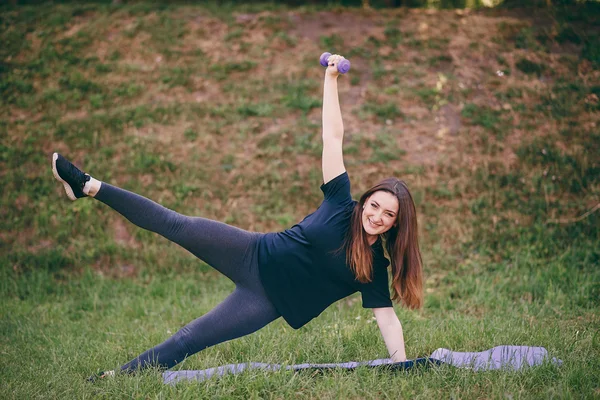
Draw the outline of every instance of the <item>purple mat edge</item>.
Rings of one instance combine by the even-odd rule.
[[[269,371],[288,370],[299,371],[308,369],[313,370],[345,369],[352,370],[359,367],[382,368],[396,370],[409,370],[418,366],[424,367],[445,364],[460,368],[466,368],[476,371],[500,369],[516,370],[541,364],[547,361],[560,366],[563,362],[556,358],[549,358],[547,350],[543,347],[517,346],[504,345],[494,347],[488,350],[479,352],[458,352],[442,348],[436,350],[429,356],[403,362],[395,363],[388,359],[381,359],[359,362],[329,363],[311,363],[287,365],[253,362],[232,364],[200,370],[167,371],[163,373],[163,384],[175,384],[182,381],[202,381],[215,377],[219,377],[228,374],[238,374],[248,369],[257,369]]]

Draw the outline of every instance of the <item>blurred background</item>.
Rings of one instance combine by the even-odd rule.
[[[600,303],[600,102],[600,3],[596,1],[501,1],[467,0],[220,2],[41,2],[12,0],[0,6],[0,271],[2,372],[10,396],[31,398],[34,393],[81,398],[88,390],[80,381],[84,374],[125,361],[157,343],[215,305],[232,289],[232,284],[180,248],[134,226],[102,204],[89,199],[70,202],[52,175],[49,156],[56,150],[96,178],[143,195],[181,213],[219,220],[248,230],[266,232],[286,229],[316,209],[322,200],[321,145],[322,68],[317,60],[323,51],[342,54],[352,62],[352,70],[338,81],[345,128],[344,157],[355,199],[380,179],[394,175],[406,181],[416,201],[426,278],[425,309],[415,313],[396,308],[406,328],[408,357],[426,354],[441,346],[468,351],[483,350],[499,344],[543,345],[567,361],[560,371],[549,368],[523,377],[427,376],[407,380],[406,393],[443,394],[443,387],[469,397],[539,392],[541,396],[597,395],[599,387],[598,307]],[[185,367],[209,367],[239,361],[343,361],[387,356],[377,330],[355,296],[331,307],[321,318],[295,333],[279,321],[255,336],[208,350]],[[307,397],[368,396],[355,377],[333,393],[326,377],[316,383],[309,376],[270,391],[283,398],[303,390]],[[109,385],[101,395],[157,395],[164,390],[142,377],[142,386],[128,382],[124,393]],[[234,382],[236,396],[263,396],[265,388],[246,385]],[[227,396],[226,388],[217,385],[195,388],[194,395]],[[377,375],[377,384],[384,391],[395,385]],[[280,377],[258,380],[267,387]]]

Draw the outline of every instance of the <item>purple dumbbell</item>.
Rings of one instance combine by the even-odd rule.
[[[347,73],[350,69],[350,61],[346,59],[342,59],[338,64],[337,67],[338,71],[342,74],[343,74]],[[331,55],[332,54],[328,52],[324,52],[320,57],[320,63],[323,67],[327,67],[328,65],[328,59]]]

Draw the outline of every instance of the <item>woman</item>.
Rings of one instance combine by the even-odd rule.
[[[72,200],[88,196],[101,201],[120,213],[137,226],[155,232],[180,245],[236,283],[235,291],[210,312],[191,322],[163,343],[145,352],[121,367],[121,372],[131,372],[151,366],[169,369],[193,354],[213,345],[250,334],[282,316],[294,329],[300,328],[336,301],[358,291],[362,294],[363,307],[372,308],[392,360],[398,362],[406,360],[402,327],[392,307],[388,285],[387,266],[391,263],[384,257],[384,245],[391,260],[393,299],[413,309],[422,305],[422,265],[417,236],[417,221],[414,203],[406,185],[398,179],[388,178],[371,188],[356,202],[351,199],[349,179],[343,162],[342,144],[344,131],[337,90],[338,64],[344,57],[331,55],[325,75],[323,105],[323,155],[322,159],[324,200],[320,207],[298,224],[283,232],[263,234],[245,231],[219,222],[197,217],[187,217],[165,208],[143,197],[100,181],[82,172],[59,154],[54,153],[52,163],[54,176],[63,184],[68,196]],[[113,375],[115,371],[106,371],[91,378]]]

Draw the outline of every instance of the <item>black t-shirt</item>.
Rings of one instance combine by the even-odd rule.
[[[362,293],[362,304],[364,308],[391,307],[387,268],[389,262],[384,255],[380,238],[372,247],[373,253],[373,272],[372,281],[368,283],[359,282],[347,264],[345,248],[341,252],[335,253],[342,245],[350,224],[352,211],[357,202],[351,199],[349,175],[345,172],[320,187],[324,194],[324,200],[317,210],[289,229],[282,232],[268,233],[262,236],[257,245],[260,277],[268,297],[278,311],[293,328],[298,329],[321,313],[334,302],[358,291]]]

